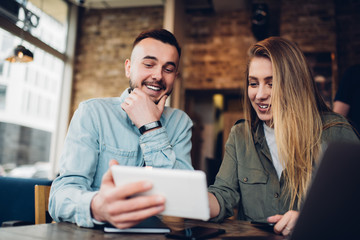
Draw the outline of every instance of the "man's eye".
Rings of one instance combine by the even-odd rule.
[[[171,73],[174,72],[174,69],[172,68],[166,68],[163,70],[167,73]]]
[[[150,64],[144,63],[144,65],[146,68],[150,68],[154,65]]]

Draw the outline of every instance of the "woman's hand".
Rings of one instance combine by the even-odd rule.
[[[299,212],[297,211],[291,210],[282,215],[276,215],[268,217],[267,221],[270,223],[276,223],[274,227],[274,232],[278,234],[282,234],[285,236],[289,235],[292,231],[295,225],[299,215]]]
[[[220,211],[220,206],[217,199],[212,193],[208,192],[209,205],[210,211],[210,218],[213,218],[219,215]]]

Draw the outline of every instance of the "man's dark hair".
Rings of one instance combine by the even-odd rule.
[[[142,40],[148,38],[152,38],[161,41],[161,42],[169,44],[177,48],[179,59],[181,55],[181,48],[178,43],[175,37],[172,33],[167,30],[163,29],[154,29],[152,30],[145,31],[141,33],[140,33],[138,37],[135,40],[133,44],[133,48],[134,47]]]

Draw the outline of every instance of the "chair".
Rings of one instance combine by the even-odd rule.
[[[48,212],[48,206],[50,190],[50,186],[44,185],[35,185],[35,224],[44,224],[50,221],[51,218]]]
[[[35,185],[45,185],[50,186],[52,182],[51,180],[43,179],[21,178],[5,177],[0,177],[0,226],[15,226],[33,224],[35,223],[35,197],[34,192]]]

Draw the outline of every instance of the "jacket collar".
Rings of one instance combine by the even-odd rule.
[[[271,156],[269,148],[267,143],[266,140],[264,132],[263,121],[258,121],[253,130],[254,141],[255,145],[259,144],[260,146],[260,148],[264,155],[270,160],[271,160]]]
[[[264,143],[265,139],[264,131],[263,127],[263,123],[262,121],[258,121],[252,131],[253,132],[254,140],[255,144],[258,143],[262,145]]]

